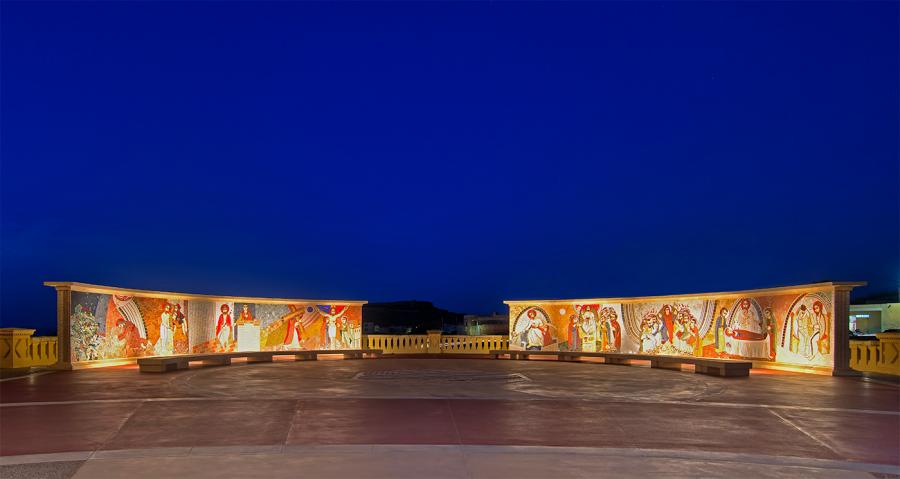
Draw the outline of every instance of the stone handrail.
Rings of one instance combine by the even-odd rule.
[[[366,335],[365,347],[369,349],[381,349],[384,354],[488,354],[490,350],[508,348],[509,341],[507,336],[495,335],[470,336],[464,335],[443,335],[436,331],[429,331],[428,335]]]
[[[371,349],[380,349],[386,354],[419,354],[428,353],[429,347],[429,335],[365,335],[364,348]]]
[[[850,364],[851,368],[858,371],[881,374],[896,375],[900,376],[900,333],[876,333],[877,341],[855,340],[850,338]]]
[[[21,368],[41,366],[50,366],[56,364],[58,357],[58,338],[54,336],[33,337],[34,329],[16,328],[0,328],[0,368]]]
[[[441,353],[472,354],[489,354],[490,350],[504,349],[508,349],[509,341],[508,336],[501,336],[497,335],[493,336],[484,335],[480,336],[452,335],[441,336]]]

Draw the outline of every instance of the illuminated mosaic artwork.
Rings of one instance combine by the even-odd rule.
[[[193,353],[270,350],[295,350],[360,349],[362,306],[309,303],[287,304],[266,304],[203,300],[161,298],[73,291],[71,319],[72,362],[108,359],[119,359],[149,356]]]
[[[510,302],[510,348],[522,350],[595,351],[744,359],[808,366],[827,366],[832,364],[833,308],[832,292],[819,290],[801,293],[700,298],[655,298],[651,300],[621,300],[615,303],[554,301],[538,302]]]

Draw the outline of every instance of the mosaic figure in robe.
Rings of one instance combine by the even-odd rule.
[[[805,304],[801,304],[797,313],[791,313],[790,321],[791,325],[791,343],[790,350],[810,360],[815,357],[817,349],[817,343],[821,331],[814,315],[808,309]]]
[[[189,349],[189,343],[186,329],[187,325],[186,317],[182,311],[181,305],[176,303],[173,306],[171,321],[174,332],[173,337],[173,351],[176,353],[187,353]]]
[[[569,318],[567,329],[568,339],[568,348],[572,351],[581,351],[582,343],[580,333],[580,326],[578,321],[578,317],[573,313]]]
[[[618,315],[614,309],[610,307],[607,307],[602,310],[601,316],[607,325],[606,329],[608,334],[607,343],[607,350],[618,351],[621,347],[621,329],[618,323]]]
[[[592,352],[596,350],[597,334],[597,320],[596,313],[590,305],[584,306],[581,312],[580,325],[581,346],[582,350]]]
[[[162,355],[174,354],[174,330],[172,322],[172,313],[173,311],[171,303],[165,303],[164,310],[160,317],[159,333],[159,337],[155,345],[156,353]]]
[[[662,345],[664,336],[662,322],[659,318],[654,315],[646,318],[642,321],[641,334],[641,352],[652,352]]]
[[[552,340],[549,329],[549,325],[544,322],[537,314],[536,310],[530,309],[527,313],[529,320],[529,324],[526,330],[526,350],[540,350],[545,346],[551,344]]]
[[[767,334],[766,329],[761,318],[757,318],[751,310],[751,303],[749,299],[743,299],[739,305],[739,309],[731,323],[726,331],[727,336],[740,340],[751,340],[755,341],[765,339]]]
[[[698,324],[695,318],[692,315],[687,322],[687,330],[688,338],[686,341],[692,354],[696,356],[702,356],[702,342],[700,337]]]
[[[247,324],[252,324],[255,322],[255,318],[249,308],[249,304],[243,304],[241,313],[237,319],[236,324],[240,325]]]
[[[598,335],[599,351],[608,351],[610,346],[609,339],[609,323],[605,318],[601,318],[598,324]]]
[[[327,312],[320,311],[324,318],[324,322],[325,328],[323,328],[326,334],[326,349],[340,349],[341,337],[341,332],[343,309],[339,310],[333,305],[327,308]],[[323,308],[319,307],[321,311]]]
[[[301,349],[302,341],[305,335],[305,329],[300,318],[296,312],[288,320],[287,328],[285,337],[283,341],[283,349],[293,349],[291,350]]]
[[[743,298],[737,304],[726,326],[725,333],[726,337],[725,352],[730,356],[734,357],[768,359],[771,355],[770,346],[769,331],[759,304],[749,298]]]
[[[674,331],[672,337],[672,344],[677,351],[684,353],[692,350],[687,341],[687,332],[685,315],[683,311],[678,311],[673,322]]]
[[[824,308],[822,302],[817,300],[813,304],[813,315],[815,324],[819,327],[820,334],[817,343],[817,349],[819,354],[830,354],[830,338],[829,334],[830,330],[830,314]]]
[[[659,319],[660,319],[663,336],[663,342],[671,342],[674,337],[674,322],[675,316],[670,305],[666,304],[661,309],[659,313]]]
[[[341,331],[340,335],[342,339],[342,345],[346,348],[355,348],[359,347],[359,328],[354,328],[350,320],[345,315],[341,320]]]
[[[728,310],[726,308],[722,308],[719,315],[715,318],[714,327],[715,340],[714,343],[716,352],[723,356],[725,350],[725,345],[726,339],[725,330],[727,323]]]
[[[228,351],[231,340],[233,336],[233,323],[230,308],[228,304],[222,304],[220,308],[220,314],[217,321],[216,330],[216,337],[220,347],[224,351]]]

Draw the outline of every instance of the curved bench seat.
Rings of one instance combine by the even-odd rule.
[[[498,359],[502,356],[507,356],[511,359],[527,359],[531,356],[556,356],[559,361],[574,361],[581,357],[596,357],[603,358],[605,364],[629,365],[632,360],[641,360],[650,361],[652,368],[680,370],[683,364],[690,364],[695,366],[695,373],[729,377],[747,377],[752,366],[752,361],[684,356],[672,356],[606,352],[550,351],[505,350],[491,350],[490,354],[492,358]]]
[[[201,361],[204,366],[219,366],[230,365],[233,358],[246,358],[249,363],[262,362],[272,362],[274,356],[293,356],[295,360],[316,360],[320,354],[341,354],[346,359],[361,359],[367,356],[381,356],[382,350],[377,349],[356,349],[352,350],[307,350],[285,351],[253,351],[209,353],[146,357],[137,359],[137,363],[141,372],[154,372],[158,373],[188,368],[190,362]]]

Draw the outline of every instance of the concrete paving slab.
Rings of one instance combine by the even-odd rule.
[[[73,476],[84,461],[55,461],[51,462],[35,463],[9,465],[0,465],[0,476],[4,479],[32,479],[36,478],[45,479],[68,479]]]
[[[855,478],[890,477],[900,472],[898,467],[836,461],[785,458],[766,464],[762,455],[713,455],[704,458],[698,455],[646,450],[536,447],[513,448],[501,446],[433,446],[423,445],[389,446],[371,445],[367,448],[331,446],[313,447],[315,454],[270,454],[206,456],[202,455],[105,459],[92,459],[82,465],[75,477],[168,477],[173,474],[199,478],[234,477],[276,477],[297,476],[307,478],[355,477],[366,478],[490,478],[505,477],[528,478],[564,477],[582,478],[603,477],[645,477],[649,476],[727,478],[741,477],[792,478],[802,477]]]
[[[887,474],[900,464],[900,386],[864,380],[768,371],[735,380],[653,369],[550,361],[503,361],[455,359],[382,359],[367,361],[283,362],[181,371],[168,375],[145,375],[127,367],[57,373],[0,383],[0,458],[6,466],[81,459],[54,455],[61,452],[93,454],[87,465],[100,475],[116,471],[93,464],[99,461],[154,461],[146,470],[164,474],[166,463],[205,475],[197,460],[221,476],[252,469],[267,460],[323,475],[342,472],[320,462],[327,458],[339,465],[371,460],[362,478],[426,470],[416,457],[427,457],[454,478],[501,472],[502,464],[524,477],[542,469],[535,458],[542,457],[579,478],[602,472],[666,469],[666,476],[735,474],[734,464],[756,466],[761,477],[777,477],[779,467],[802,476],[811,471],[861,471],[845,465],[869,464],[863,472]],[[471,460],[477,468],[459,470]],[[260,470],[282,471],[277,464]],[[553,446],[552,450],[527,449]]]

